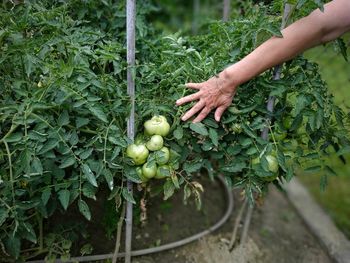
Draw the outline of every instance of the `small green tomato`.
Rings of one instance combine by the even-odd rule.
[[[162,147],[160,150],[155,152],[156,156],[156,160],[157,164],[162,165],[166,164],[169,161],[170,157],[170,152],[168,148],[166,147]]]
[[[157,171],[157,166],[156,164],[150,165],[146,162],[142,167],[142,172],[143,176],[149,179],[152,178],[156,175]]]
[[[170,177],[172,172],[172,168],[168,165],[162,165],[157,168],[157,172],[154,178],[157,179],[163,179],[167,177]]]
[[[143,183],[147,183],[145,182],[149,181],[149,178],[145,177],[143,174],[142,169],[141,167],[137,167],[136,170],[137,173],[142,182]]]
[[[145,145],[143,144],[138,145],[136,144],[132,144],[130,145],[129,145],[126,151],[126,155],[132,159],[136,165],[140,165],[146,162],[149,152]]]
[[[164,141],[162,136],[158,135],[153,135],[147,143],[146,142],[146,147],[151,151],[155,151],[159,150],[163,147]]]

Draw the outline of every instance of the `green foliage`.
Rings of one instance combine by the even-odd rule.
[[[28,240],[33,248],[37,242],[41,221],[58,211],[68,210],[73,204],[88,221],[92,216],[86,198],[96,199],[95,194],[104,185],[111,189],[110,198],[121,196],[130,202],[137,203],[125,186],[125,179],[140,182],[123,153],[130,141],[126,136],[126,126],[130,105],[126,92],[125,7],[120,3],[87,0],[89,1],[32,1],[9,8],[3,7],[1,11],[0,105],[0,240],[13,258],[19,258],[23,240]],[[228,23],[215,22],[210,25],[206,33],[197,36],[187,37],[176,34],[161,38],[145,23],[148,12],[155,10],[149,2],[142,1],[137,22],[137,61],[135,66],[136,88],[136,127],[140,134],[143,129],[142,123],[151,116],[159,114],[165,115],[171,123],[171,137],[165,141],[173,149],[171,162],[178,163],[177,172],[164,181],[163,191],[167,200],[180,186],[185,188],[185,199],[192,195],[200,208],[201,184],[191,181],[192,174],[207,168],[210,177],[222,173],[229,184],[244,189],[249,201],[254,202],[255,195],[264,195],[269,182],[263,179],[271,176],[265,156],[276,153],[280,169],[275,185],[293,177],[293,162],[300,164],[311,157],[319,156],[331,145],[349,145],[347,134],[342,127],[347,125],[344,113],[334,105],[316,65],[301,57],[289,62],[283,68],[281,81],[271,81],[271,72],[267,72],[241,86],[232,106],[225,114],[220,123],[216,123],[212,114],[200,124],[182,123],[179,118],[191,105],[174,109],[175,100],[191,92],[182,85],[189,81],[200,82],[216,74],[227,65],[238,61],[250,52],[262,41],[272,35],[280,35],[279,28],[280,21],[265,6],[255,6],[247,15]],[[299,144],[290,164],[285,152],[289,148],[273,136],[267,142],[260,138],[261,130],[267,124],[273,134],[281,129],[287,133],[287,139],[297,139]],[[273,95],[277,98],[273,123],[266,124],[268,95]],[[48,240],[64,248],[64,241],[57,235]],[[327,168],[320,160],[316,159],[309,167]],[[284,118],[291,118],[293,122],[290,129],[283,128]],[[250,160],[261,157],[261,165],[253,168]],[[70,257],[66,245],[60,255]],[[49,253],[48,260],[57,256]]]

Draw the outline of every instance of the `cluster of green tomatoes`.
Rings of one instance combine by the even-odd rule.
[[[164,138],[169,134],[170,126],[166,118],[161,115],[156,115],[144,123],[144,136],[139,136],[135,141],[135,143],[128,146],[126,152],[127,156],[132,159],[134,165],[136,165],[136,171],[142,182],[144,183],[153,178],[158,179],[162,179],[171,176],[174,169],[169,163],[171,152],[164,144]]]

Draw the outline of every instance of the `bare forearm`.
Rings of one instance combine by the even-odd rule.
[[[274,37],[265,42],[239,62],[229,67],[220,74],[233,85],[237,86],[245,82],[272,67],[288,60],[303,52],[304,50],[334,39],[341,35],[345,32],[350,29],[350,0],[334,0],[325,6],[324,12],[316,10],[308,16],[294,23],[282,31],[283,38]]]

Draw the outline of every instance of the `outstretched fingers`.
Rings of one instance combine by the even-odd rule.
[[[216,109],[215,114],[214,116],[216,121],[219,122],[224,112],[228,107],[228,105],[224,105],[220,106]]]
[[[203,83],[187,83],[184,85],[188,88],[196,89],[199,90],[201,88],[202,84]]]
[[[205,119],[210,112],[211,110],[210,108],[206,106],[206,107],[203,108],[203,109],[193,121],[193,123],[201,122],[201,121]]]
[[[190,118],[195,114],[201,110],[205,105],[205,102],[203,101],[199,101],[199,102],[195,104],[192,108],[183,115],[181,119],[184,121],[188,120]]]
[[[177,100],[176,102],[176,106],[177,104],[178,106],[192,101],[197,100],[199,99],[201,95],[200,92],[199,92],[189,95]]]

